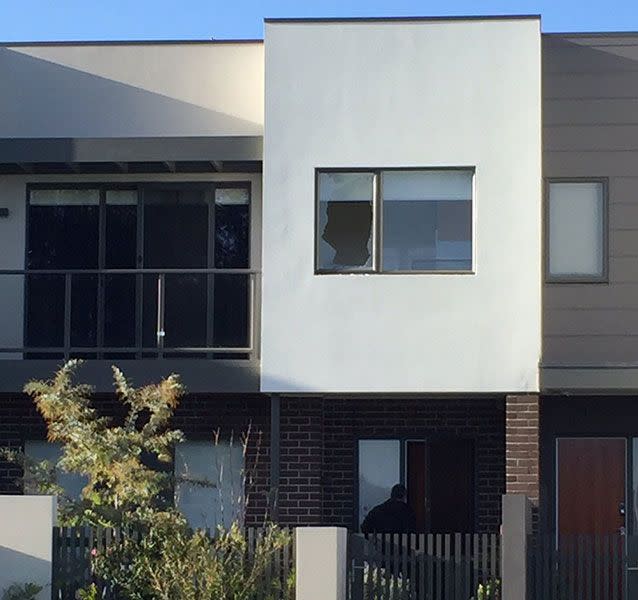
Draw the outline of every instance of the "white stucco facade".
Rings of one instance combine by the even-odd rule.
[[[266,24],[263,250],[262,358],[261,389],[266,392],[359,392],[382,393],[421,392],[508,392],[537,390],[541,332],[541,81],[539,21],[535,19],[395,22],[272,22]],[[473,207],[473,274],[315,274],[315,168],[451,167],[475,167]]]

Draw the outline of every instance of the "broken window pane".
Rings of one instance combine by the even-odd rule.
[[[345,271],[372,269],[372,233],[374,173],[322,173],[319,177],[319,213],[318,268],[322,270]]]

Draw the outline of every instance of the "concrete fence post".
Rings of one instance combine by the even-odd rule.
[[[346,600],[347,547],[347,529],[337,527],[298,527],[296,531],[296,600]]]
[[[528,537],[531,533],[532,519],[531,502],[525,494],[504,494],[502,502],[502,567],[501,571],[502,581],[502,600],[526,600],[527,592],[527,567]]]
[[[52,533],[57,521],[57,498],[53,496],[0,496],[0,598],[6,588],[15,583],[21,584],[34,583],[44,587],[38,596],[38,600],[51,599],[52,567]]]

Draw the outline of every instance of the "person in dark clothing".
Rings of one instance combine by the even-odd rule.
[[[386,501],[373,508],[366,516],[361,526],[362,532],[366,534],[373,533],[410,533],[416,531],[416,517],[414,512],[407,502],[407,491],[405,486],[401,484],[397,484],[392,487],[390,498]]]

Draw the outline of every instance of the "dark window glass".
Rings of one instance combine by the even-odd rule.
[[[31,190],[29,208],[29,225],[27,265],[31,269],[96,269],[98,265],[99,227],[99,191],[88,189],[62,190],[43,190]],[[62,346],[64,342],[64,315],[65,291],[64,276],[34,276],[27,277],[27,326],[26,345],[31,347]],[[71,345],[87,346],[95,343],[96,333],[96,309],[97,279],[73,273],[71,281],[71,310],[70,337]],[[49,353],[48,357],[58,357]]]
[[[371,269],[373,264],[372,253],[373,194],[374,173],[321,173],[319,177],[319,206],[318,223],[319,227],[318,254],[318,269],[323,270],[346,271]]]
[[[205,190],[190,189],[180,190],[163,189],[150,190],[145,193],[144,236],[144,268],[206,268],[208,260],[208,208]],[[165,347],[205,347],[207,327],[207,276],[195,274],[168,275],[165,280]],[[143,313],[144,345],[148,347],[157,346],[157,276],[145,275],[144,280]]]
[[[137,267],[137,192],[133,190],[110,190],[106,192],[105,223],[105,269],[128,269]],[[103,282],[104,290],[104,343],[105,347],[130,348],[135,346],[136,284],[136,276],[129,274],[112,274],[104,276]],[[132,353],[106,353],[106,358],[132,358]]]
[[[246,188],[217,188],[215,192],[215,268],[249,268],[249,194]]]
[[[224,268],[247,269],[249,264],[249,193],[247,188],[216,188],[215,193],[215,268]],[[249,276],[244,274],[216,274],[213,281],[214,291],[214,301],[213,345],[219,347],[246,347],[249,343],[248,337],[249,299]],[[227,358],[240,358],[244,355],[226,355]]]
[[[64,343],[64,310],[65,280],[63,275],[29,275],[26,277],[27,285],[26,320],[26,347],[62,347]],[[29,353],[26,358],[60,358],[62,354]]]
[[[28,269],[95,269],[98,265],[99,228],[99,192],[95,190],[31,190],[29,212]]]

